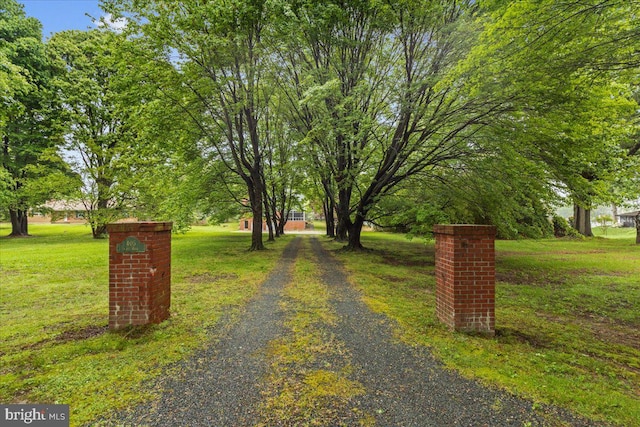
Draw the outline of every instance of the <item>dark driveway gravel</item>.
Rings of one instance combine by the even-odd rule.
[[[486,387],[446,369],[423,347],[411,347],[394,339],[390,323],[386,317],[374,313],[364,304],[358,291],[348,284],[347,278],[335,259],[321,246],[317,239],[312,240],[314,253],[323,269],[322,279],[332,292],[334,306],[340,320],[334,331],[336,338],[345,343],[353,358],[352,363],[357,369],[354,379],[362,383],[368,393],[355,399],[355,403],[363,412],[374,414],[377,426],[535,426],[558,425],[560,421],[572,426],[582,426],[597,425],[576,418],[561,410],[549,407],[533,410],[532,403],[515,397],[510,394]]]
[[[321,245],[314,236],[310,244],[322,270],[321,278],[330,290],[333,308],[340,319],[331,330],[336,339],[342,342],[351,356],[352,379],[364,385],[366,393],[352,399],[350,406],[374,417],[376,426],[580,426],[595,425],[552,407],[533,408],[532,403],[502,391],[486,387],[446,369],[424,347],[413,348],[394,339],[390,322],[384,316],[373,313],[362,301],[360,293],[349,284],[341,266]],[[247,307],[239,319],[222,326],[208,347],[169,371],[160,384],[164,392],[159,400],[134,409],[109,425],[128,426],[254,426],[260,419],[258,412],[268,366],[265,350],[268,343],[284,333],[284,317],[279,304],[284,286],[291,280],[289,273],[303,238],[296,238],[285,250],[282,260],[263,285],[260,293]],[[354,418],[346,415],[342,420]],[[314,423],[308,425],[334,425]]]

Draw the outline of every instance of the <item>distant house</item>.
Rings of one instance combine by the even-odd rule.
[[[624,213],[617,215],[618,219],[618,223],[623,227],[635,227],[635,219],[638,214],[640,211],[631,211],[633,212]]]
[[[86,223],[86,208],[82,203],[77,202],[52,201],[47,203],[41,208],[30,211],[28,218],[29,223]]]
[[[298,231],[304,231],[306,228],[306,222],[305,213],[296,211],[290,211],[284,228],[285,232]],[[239,228],[242,231],[252,231],[253,223],[253,217],[247,217],[245,218],[241,218]],[[262,231],[266,231],[268,230],[266,221],[264,219],[262,222]]]

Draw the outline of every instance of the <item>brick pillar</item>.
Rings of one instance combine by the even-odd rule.
[[[109,329],[119,329],[127,326],[161,322],[169,317],[170,298],[171,254],[171,222],[110,223],[107,227],[109,236]]]
[[[436,240],[436,311],[438,319],[454,330],[468,332],[477,332],[489,335],[495,335],[495,254],[494,243],[496,231],[495,226],[469,225],[437,225],[433,227]]]

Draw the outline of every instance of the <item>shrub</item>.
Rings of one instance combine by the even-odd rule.
[[[578,231],[574,228],[561,216],[556,215],[552,217],[552,221],[554,236],[559,238],[564,237],[580,238],[582,237]]]

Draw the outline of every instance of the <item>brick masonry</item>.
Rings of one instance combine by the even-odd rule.
[[[439,319],[453,330],[468,332],[476,332],[489,335],[495,335],[495,238],[496,230],[495,226],[471,225],[437,225],[433,227],[436,240],[436,312]]]
[[[171,290],[171,222],[137,222],[109,224],[107,228],[109,235],[109,329],[119,329],[132,325],[141,325],[161,322],[169,317]]]

